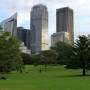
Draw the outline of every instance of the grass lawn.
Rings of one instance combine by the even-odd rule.
[[[41,72],[39,72],[39,68],[42,66],[27,66],[27,70],[25,72],[21,73],[13,73],[6,75],[9,79],[10,80],[0,80],[0,90],[90,90],[90,76],[84,76],[86,77],[80,76],[81,72],[81,70],[67,70],[65,69],[61,66],[48,66],[47,69]]]

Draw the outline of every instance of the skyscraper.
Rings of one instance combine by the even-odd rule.
[[[73,10],[72,9],[68,7],[64,7],[64,8],[57,9],[56,14],[56,31],[59,32],[63,32],[61,31],[69,33],[69,42],[72,46],[74,40],[74,36],[73,23]]]
[[[16,37],[17,33],[17,13],[14,14],[14,15],[7,19],[1,22],[1,25],[3,29],[3,31],[8,32],[10,32],[11,35]]]
[[[31,15],[31,39],[30,37],[31,41],[30,39],[31,45],[30,43],[31,47],[31,52],[34,53],[38,53],[43,50],[48,50],[48,14],[47,7],[41,4],[40,5],[36,5],[32,8]]]

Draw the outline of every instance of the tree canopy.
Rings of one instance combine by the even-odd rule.
[[[78,56],[78,60],[79,64],[78,62],[79,67],[83,69],[83,75],[85,75],[85,69],[88,69],[89,66],[90,68],[89,64],[90,66],[90,59],[89,61],[90,55],[90,41],[86,36],[82,35],[83,36],[79,36],[79,37],[76,41],[74,45],[74,53],[77,58]]]
[[[59,42],[57,43],[52,47],[50,48],[56,51],[57,55],[57,63],[60,64],[66,65],[67,63],[71,58],[70,58],[72,55],[72,46],[71,46],[68,44],[63,42]]]
[[[22,64],[22,59],[20,53],[19,47],[20,47],[19,43],[16,38],[10,35],[10,33],[6,32],[2,32],[0,35],[0,72],[9,72],[13,70],[21,70]]]
[[[49,64],[55,64],[56,62],[56,54],[54,50],[45,50],[47,51],[42,51],[40,54],[40,61],[41,63],[46,65]]]

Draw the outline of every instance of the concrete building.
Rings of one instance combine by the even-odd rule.
[[[61,41],[62,42],[69,43],[69,33],[65,32],[60,32],[56,33],[55,32],[52,36],[51,34],[51,46],[54,46],[57,42]]]
[[[74,32],[73,28],[74,30],[73,25],[73,10],[72,9],[68,7],[64,7],[64,8],[57,9],[56,12],[56,32],[63,32],[61,31],[69,33],[69,41],[71,45],[73,44],[74,40]]]
[[[10,32],[11,34],[11,35],[16,37],[17,33],[17,13],[14,14],[14,15],[7,19],[1,22],[0,24],[3,29],[3,31]]]
[[[48,50],[49,49],[48,42],[48,12],[47,7],[41,4],[40,5],[36,5],[32,8],[31,15],[31,39],[30,37],[31,45],[30,43],[31,47],[31,52],[34,53],[38,53],[43,50]]]
[[[22,27],[17,27],[17,39],[21,41],[22,42],[24,42],[24,44],[29,50],[30,48],[30,30],[29,29],[25,29]]]

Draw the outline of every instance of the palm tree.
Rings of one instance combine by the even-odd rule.
[[[79,37],[74,44],[74,54],[78,57],[79,61],[80,68],[82,68],[83,69],[82,74],[84,77],[86,75],[86,71],[87,65],[89,62],[88,61],[90,54],[90,40],[84,35],[80,36]]]

